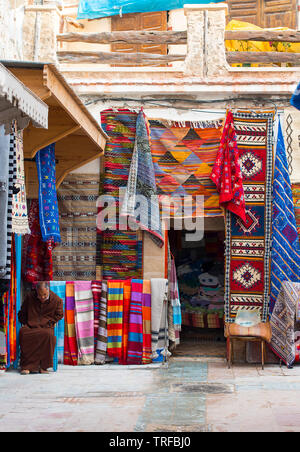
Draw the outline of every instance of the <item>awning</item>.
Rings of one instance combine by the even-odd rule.
[[[24,130],[24,151],[27,192],[29,198],[37,197],[38,190],[36,170],[34,158],[39,150],[52,143],[56,143],[56,165],[57,187],[59,186],[67,174],[103,155],[105,147],[107,136],[98,123],[69,85],[63,76],[57,69],[54,64],[24,62],[4,61],[3,64],[19,79],[49,106],[48,130],[34,129],[31,125]],[[95,174],[99,169],[95,168]]]
[[[8,134],[10,130],[12,120],[16,120],[18,129],[23,129],[28,126],[28,125],[31,120],[34,127],[48,128],[48,106],[0,63],[0,125],[5,125]]]
[[[186,2],[183,0],[119,0],[102,0],[101,2],[98,0],[80,0],[78,11],[77,19],[94,19],[111,16],[118,15],[122,16],[123,14],[134,13],[138,13],[160,11],[165,11],[183,8],[186,3],[191,4],[207,4],[211,3],[211,0],[190,0]],[[213,4],[225,1],[223,0],[214,0]]]

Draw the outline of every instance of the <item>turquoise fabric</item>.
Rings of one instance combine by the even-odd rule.
[[[182,0],[168,0],[168,2],[161,0],[141,0],[137,1],[121,0],[80,0],[77,19],[93,19],[117,15],[122,14],[161,11],[165,11],[183,8],[184,4],[207,4],[212,3],[210,0],[192,0],[185,2]],[[213,3],[219,3],[223,0],[215,0]]]

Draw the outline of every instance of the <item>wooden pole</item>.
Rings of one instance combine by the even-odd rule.
[[[295,43],[300,42],[300,31],[291,30],[279,31],[254,30],[253,31],[240,30],[238,31],[225,31],[225,40],[243,40],[247,41],[280,42],[293,42]]]
[[[105,64],[122,64],[126,63],[140,65],[140,64],[153,65],[158,65],[175,61],[184,61],[186,57],[185,55],[171,55],[173,54],[166,55],[143,53],[133,53],[111,52],[91,52],[69,51],[58,51],[57,54],[60,63],[71,63],[80,64],[84,63]]]
[[[226,52],[227,60],[229,64],[242,63],[287,63],[300,64],[300,53],[280,52],[244,52],[237,51],[233,52]]]
[[[124,32],[112,32],[90,33],[64,33],[57,35],[57,40],[61,42],[80,42],[102,44],[119,43],[142,44],[187,44],[187,31],[180,32],[156,31],[126,31]]]

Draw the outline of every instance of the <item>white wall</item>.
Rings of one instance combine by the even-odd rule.
[[[0,59],[17,59],[22,60],[22,25],[24,14],[24,8],[25,0],[0,0]]]

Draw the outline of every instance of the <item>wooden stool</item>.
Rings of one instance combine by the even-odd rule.
[[[233,355],[232,348],[233,340],[249,341],[254,342],[261,342],[261,355],[262,369],[264,369],[265,357],[265,342],[270,343],[271,339],[272,333],[271,327],[269,322],[262,322],[258,324],[251,327],[247,327],[241,326],[235,323],[225,323],[225,328],[224,333],[227,340],[227,356],[228,368],[230,368],[232,364],[233,360]]]
[[[261,358],[262,370],[264,370],[265,356],[265,340],[262,338],[248,336],[234,336],[230,337],[227,337],[227,356],[228,368],[232,368],[231,367],[233,363],[233,340],[247,341],[250,342],[261,342]]]

